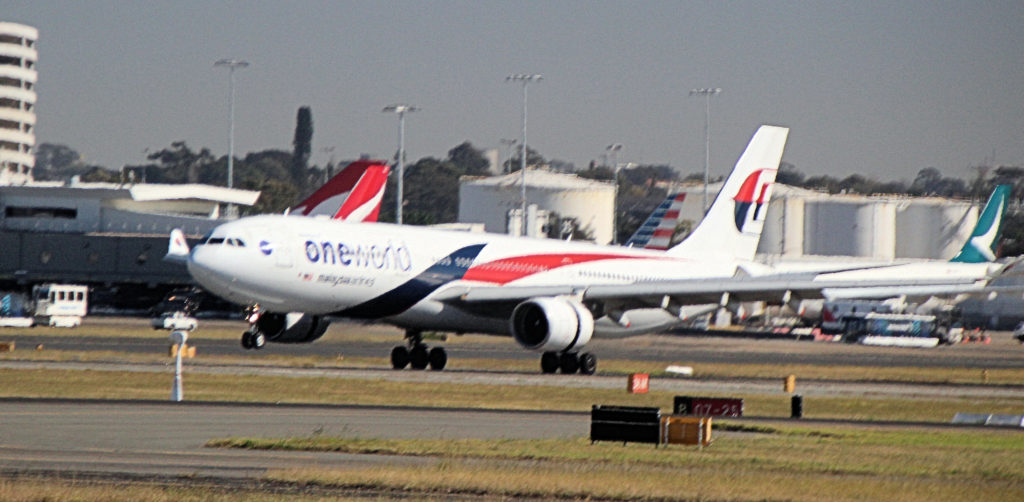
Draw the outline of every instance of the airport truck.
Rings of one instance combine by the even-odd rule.
[[[944,313],[936,315],[902,314],[867,312],[844,315],[840,321],[843,328],[843,340],[852,343],[857,342],[868,345],[902,346],[913,347],[934,347],[940,343],[953,344],[960,342],[963,336],[963,329],[958,322],[954,322],[951,315]]]

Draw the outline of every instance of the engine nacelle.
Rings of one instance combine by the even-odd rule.
[[[257,329],[266,336],[267,341],[279,343],[309,343],[321,337],[329,326],[329,321],[323,317],[309,315],[299,312],[287,313],[289,314],[265,313],[260,316],[256,323]]]
[[[527,300],[516,306],[510,320],[510,329],[515,340],[526,349],[541,351],[564,351],[581,347],[590,341],[594,330],[594,319],[592,314],[583,304],[576,300],[562,297],[540,297]]]

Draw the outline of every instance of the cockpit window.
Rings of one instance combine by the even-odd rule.
[[[235,247],[245,247],[245,243],[241,239],[233,238],[229,238],[225,240],[225,241],[227,245]]]
[[[208,245],[215,245],[222,244],[225,240],[224,238],[220,237],[212,237],[205,243]]]

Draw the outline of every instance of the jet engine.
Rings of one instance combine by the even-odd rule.
[[[525,301],[516,306],[510,320],[510,329],[515,340],[526,349],[542,351],[568,351],[582,347],[591,339],[594,329],[594,318],[590,311],[579,301],[563,297],[537,297]]]
[[[321,316],[313,316],[298,312],[283,314],[266,312],[256,322],[256,327],[260,333],[264,334],[267,340],[278,343],[309,343],[321,337],[329,326],[329,321]]]

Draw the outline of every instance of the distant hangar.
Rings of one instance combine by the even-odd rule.
[[[173,228],[180,228],[193,238],[198,238],[224,221],[219,218],[221,206],[227,204],[250,206],[256,202],[260,192],[202,185],[185,185],[78,183],[63,185],[52,183],[37,183],[17,186],[0,186],[0,263],[0,287],[11,289],[49,281],[83,283],[95,286],[154,288],[192,285],[192,280],[183,266],[163,261],[169,233]]]

